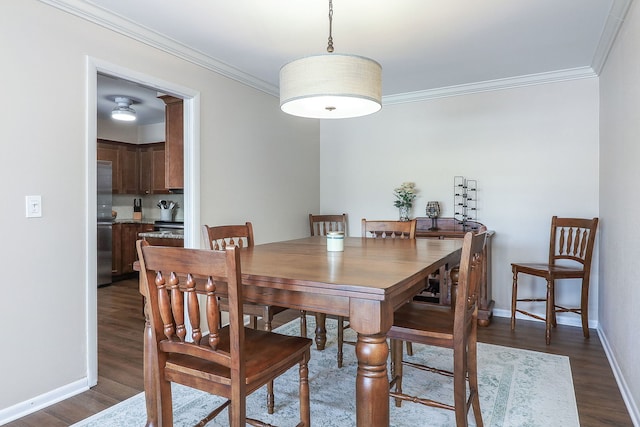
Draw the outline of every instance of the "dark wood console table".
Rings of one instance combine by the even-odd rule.
[[[432,219],[425,217],[416,217],[416,238],[423,238],[448,239],[462,239],[465,233],[470,231],[475,233],[485,231],[487,231],[487,237],[485,249],[485,261],[483,279],[480,290],[480,296],[478,314],[478,324],[482,326],[489,326],[493,312],[494,302],[491,298],[491,240],[495,232],[487,229],[483,224],[473,221],[467,221],[464,225],[459,221],[453,218],[437,218],[436,229],[432,229]],[[450,304],[450,293],[448,281],[441,279],[446,278],[445,273],[443,270],[440,275],[440,304]]]

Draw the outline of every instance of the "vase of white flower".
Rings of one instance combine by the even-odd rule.
[[[393,205],[399,208],[399,217],[400,221],[409,221],[410,211],[412,204],[416,197],[415,183],[411,182],[403,182],[400,187],[394,189],[394,194],[396,198]]]

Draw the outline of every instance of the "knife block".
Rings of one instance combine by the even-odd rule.
[[[133,212],[133,219],[136,220],[141,220],[142,218],[142,212]]]

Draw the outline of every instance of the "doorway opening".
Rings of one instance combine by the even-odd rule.
[[[96,237],[97,218],[97,141],[99,137],[98,127],[100,122],[99,102],[106,102],[99,95],[99,84],[105,77],[116,83],[131,85],[150,91],[172,96],[183,100],[184,145],[183,150],[184,188],[181,198],[182,211],[184,226],[184,247],[199,247],[199,179],[199,161],[199,93],[191,89],[145,74],[93,58],[87,58],[87,147],[86,168],[88,180],[87,191],[87,269],[86,273],[87,293],[87,338],[87,378],[89,388],[97,383],[98,374],[97,353],[97,245]]]

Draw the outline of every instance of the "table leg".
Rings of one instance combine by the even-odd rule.
[[[358,361],[356,384],[357,426],[362,427],[383,426],[389,426],[389,383],[387,369],[387,359],[389,350],[385,334],[365,335],[358,333],[358,338],[356,346],[356,354]]]
[[[326,314],[322,313],[315,313],[316,325],[315,334],[315,338],[316,346],[317,350],[324,350],[327,338],[326,337]]]

